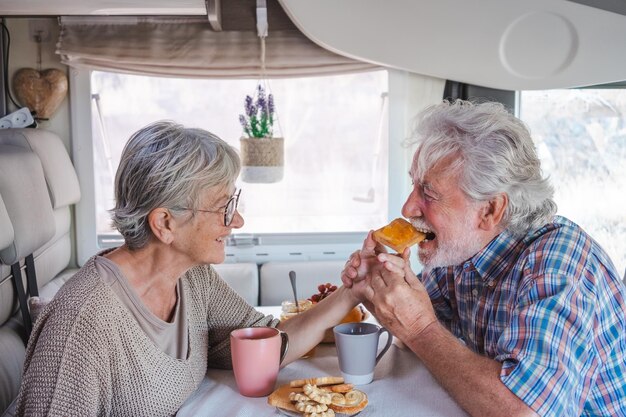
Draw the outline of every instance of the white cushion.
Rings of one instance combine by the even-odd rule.
[[[55,233],[55,221],[43,174],[43,170],[38,157],[33,152],[14,146],[0,145],[0,191],[10,220],[13,226],[15,236],[12,244],[0,251],[0,258],[4,264],[10,265],[31,254],[51,239]]]
[[[240,295],[252,306],[258,306],[259,292],[258,267],[255,263],[231,263],[227,264],[222,264],[212,265],[219,275]]]
[[[39,293],[40,297],[44,300],[52,300],[56,294],[60,289],[79,269],[75,268],[68,268],[63,271],[58,275],[39,289]]]
[[[1,195],[0,196],[0,250],[4,249],[12,243],[14,239],[14,230],[9,218],[8,214]]]
[[[40,129],[25,128],[23,129],[7,129],[0,132],[0,143],[15,146],[20,146],[36,153],[40,160],[48,188],[49,196],[54,209],[76,203],[80,200],[80,189],[77,175],[67,152],[60,138],[52,132]]]
[[[337,286],[341,286],[341,272],[345,266],[345,261],[342,260],[338,261],[321,261],[287,262],[269,262],[262,265],[260,271],[260,305],[264,306],[275,305],[280,305],[283,300],[292,300],[293,298],[289,277],[289,271],[295,271],[299,299],[306,299],[318,292],[317,288],[319,284],[324,284],[328,282]]]
[[[11,323],[11,325],[0,326],[0,413],[7,408],[17,395],[21,381],[21,376],[25,354],[25,347],[18,331],[12,325],[16,323]],[[7,414],[10,416],[14,414]]]
[[[17,399],[14,399],[2,416],[3,417],[15,417],[15,411]]]

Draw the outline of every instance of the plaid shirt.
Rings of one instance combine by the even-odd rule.
[[[427,276],[421,278],[428,291],[439,319],[472,350],[501,362],[501,382],[541,416],[626,416],[626,290],[609,258],[596,242],[579,227],[565,218],[556,216],[553,222],[520,238],[504,231],[472,258],[459,266],[433,269]]]

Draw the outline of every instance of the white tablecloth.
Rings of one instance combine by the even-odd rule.
[[[398,348],[394,343],[376,367],[373,383],[357,387],[368,395],[369,404],[358,416],[406,417],[411,416],[446,417],[467,416],[433,378],[428,371],[410,350]],[[209,370],[205,378],[197,390],[184,404],[176,416],[225,416],[248,417],[277,416],[281,414],[267,404],[267,397],[251,398],[241,396],[238,392],[232,371],[218,370]],[[328,375],[340,375],[334,344],[317,346],[315,354],[312,358],[299,360],[280,370],[277,385],[287,384],[290,380]],[[275,308],[259,308],[262,312],[275,314],[279,311]]]

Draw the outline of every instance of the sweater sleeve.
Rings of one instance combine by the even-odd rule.
[[[72,318],[60,311],[48,309],[45,315],[38,320],[29,342],[24,365],[23,378],[17,402],[16,416],[93,416],[106,414],[108,400],[110,392],[109,378],[105,375],[107,367],[106,360],[102,354],[102,348],[90,336],[90,328],[80,316]]]
[[[266,326],[275,327],[280,322],[271,315],[266,316],[256,310],[251,306],[240,296],[217,274],[213,268],[206,266],[202,271],[205,275],[203,282],[207,283],[206,293],[208,334],[209,339],[208,366],[216,368],[227,369],[232,368],[230,348],[230,332],[235,329],[247,327],[261,327]]]

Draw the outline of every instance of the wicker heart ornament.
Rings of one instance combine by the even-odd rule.
[[[13,89],[17,96],[20,103],[35,112],[35,118],[46,119],[52,116],[66,96],[68,88],[68,83],[66,75],[62,71],[55,69],[48,69],[41,71],[36,70],[32,68],[22,68],[16,72],[13,78]]]

